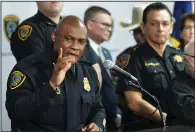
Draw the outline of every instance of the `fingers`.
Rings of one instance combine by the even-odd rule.
[[[87,132],[95,132],[99,131],[99,127],[94,123],[92,123],[88,125],[87,128]]]
[[[63,50],[61,47],[58,55],[58,59],[57,60],[61,59],[62,58]]]
[[[83,127],[85,128],[82,128],[82,132],[86,132],[87,131],[87,127]]]
[[[65,57],[64,57],[60,59],[59,59],[55,65],[57,71],[66,70],[68,70],[72,64],[72,62],[75,62],[75,57],[69,56]]]

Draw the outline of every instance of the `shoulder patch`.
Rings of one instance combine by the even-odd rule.
[[[22,72],[18,71],[14,71],[11,76],[11,82],[10,87],[11,89],[15,89],[18,88],[22,83],[23,85],[23,83],[26,78],[26,77]]]
[[[131,54],[123,54],[121,55],[120,55],[116,61],[116,66],[117,64],[120,68],[124,69],[127,65],[129,63],[130,55]]]
[[[32,26],[28,25],[22,25],[18,30],[18,35],[19,39],[23,40],[24,41],[29,37],[32,31]]]

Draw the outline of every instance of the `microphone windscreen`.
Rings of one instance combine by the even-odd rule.
[[[113,68],[114,65],[112,61],[110,60],[106,60],[103,64],[106,69],[110,69]]]

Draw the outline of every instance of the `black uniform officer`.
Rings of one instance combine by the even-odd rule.
[[[170,84],[171,80],[174,79],[177,74],[184,69],[184,64],[183,66],[181,55],[180,57],[181,52],[176,50],[175,48],[168,46],[166,46],[166,50],[164,56],[165,57],[160,57],[156,51],[155,51],[147,42],[142,45],[139,45],[135,51],[131,54],[130,62],[124,70],[125,70],[130,73],[137,78],[142,87],[150,93],[155,96],[159,99],[160,105],[162,108],[163,112],[167,112],[166,92],[169,84]],[[123,105],[123,107],[122,105],[124,112],[124,124],[129,123],[135,121],[141,120],[141,121],[136,124],[140,124],[136,126],[137,125],[131,124],[125,126],[128,127],[138,129],[142,127],[145,128],[149,127],[150,123],[153,124],[149,121],[142,120],[143,118],[135,114],[129,110],[125,101],[123,101],[119,103]],[[125,98],[123,94],[124,91],[134,91],[143,92],[139,89],[135,88],[135,87],[128,84],[129,79],[121,75],[117,84],[117,93],[121,95],[124,99]],[[149,102],[154,106],[157,106],[155,102],[149,97],[145,95],[142,97]],[[142,122],[145,123],[149,123],[144,125],[147,125],[145,126],[141,126]],[[134,83],[137,85],[136,81]]]
[[[131,84],[131,82],[142,87],[147,91],[158,99],[162,108],[163,114],[163,119],[166,119],[167,107],[167,103],[166,94],[168,86],[170,83],[176,76],[179,72],[184,70],[184,67],[181,56],[182,52],[180,50],[166,45],[170,33],[172,28],[172,16],[167,6],[161,3],[152,3],[145,8],[143,15],[143,19],[142,30],[144,34],[146,41],[144,44],[138,46],[134,52],[132,53],[128,64],[125,69],[128,72],[138,79],[139,84],[135,81],[122,75],[119,79],[117,86],[117,93],[123,97],[123,102],[121,101],[123,106],[122,113],[123,113],[122,120],[123,124],[126,129],[133,130],[150,129],[148,128],[162,127],[161,120],[162,120],[158,110],[156,110],[157,104],[155,101],[141,90],[135,86]]]
[[[82,59],[78,60],[82,54],[85,48],[87,35],[87,31],[84,25],[80,20],[80,19],[74,16],[67,16],[61,20],[57,28],[56,33],[53,33],[52,38],[55,40],[54,47],[50,52],[46,51],[37,53],[22,60],[13,68],[8,80],[7,91],[6,106],[12,125],[12,131],[54,131],[58,132],[63,131],[99,131],[104,129],[103,122],[105,118],[105,112],[103,107],[101,101],[97,76],[92,66]]]
[[[39,52],[47,48],[50,49],[53,43],[51,36],[52,32],[55,30],[56,26],[56,22],[52,21],[47,15],[52,13],[52,5],[53,7],[55,3],[47,2],[37,2],[38,5],[39,9],[37,13],[33,16],[25,20],[20,24],[12,35],[11,40],[11,50],[17,62],[26,57],[34,53]],[[59,12],[56,13],[56,17],[59,17],[59,14],[63,6],[59,6]],[[49,9],[45,10],[47,9],[45,8],[51,8]],[[40,5],[41,3],[41,6],[39,6]]]

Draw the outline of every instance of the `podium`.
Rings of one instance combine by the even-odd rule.
[[[168,126],[164,128],[157,128],[153,129],[143,130],[135,131],[138,132],[195,132],[195,125],[194,127],[186,126]]]

